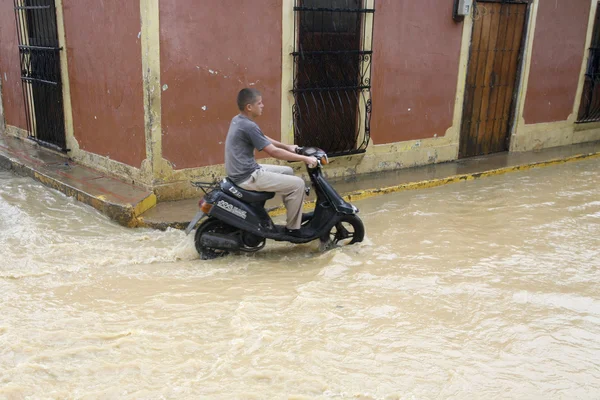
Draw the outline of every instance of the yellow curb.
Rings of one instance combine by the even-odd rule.
[[[133,210],[133,214],[134,218],[138,217],[146,211],[156,206],[157,202],[157,199],[156,194],[152,193],[149,195],[141,201],[137,203]]]
[[[413,182],[376,189],[368,189],[355,191],[342,196],[346,201],[351,202],[382,195],[408,190],[431,188],[457,182],[473,180],[479,178],[499,175],[511,172],[523,171],[529,169],[562,164],[569,162],[600,157],[600,153],[593,153],[589,154],[581,154],[565,158],[501,168],[480,172],[449,176],[451,177]],[[269,215],[273,216],[277,216],[285,214],[285,207],[281,205],[269,211]],[[306,201],[303,206],[303,211],[309,211],[315,208],[315,201]]]

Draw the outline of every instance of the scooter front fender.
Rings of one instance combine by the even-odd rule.
[[[206,214],[202,211],[199,211],[194,217],[185,230],[186,235],[188,235],[194,228],[197,224],[205,215]]]

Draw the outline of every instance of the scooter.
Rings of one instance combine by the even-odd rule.
[[[323,150],[313,147],[297,147],[296,152],[303,155],[316,157],[318,161],[316,166],[306,168],[316,195],[316,203],[314,211],[302,215],[302,224],[298,235],[289,235],[284,225],[275,225],[265,208],[266,201],[274,197],[276,193],[244,190],[236,185],[227,177],[219,183],[193,182],[193,185],[204,191],[205,195],[199,202],[200,209],[184,231],[189,234],[203,218],[208,217],[197,227],[195,235],[195,247],[203,260],[213,259],[234,252],[255,252],[264,248],[267,239],[289,242],[299,244],[319,239],[323,248],[357,243],[363,240],[365,231],[363,223],[357,214],[359,210],[353,205],[345,201],[325,179],[322,173],[322,167],[328,163],[327,155]]]

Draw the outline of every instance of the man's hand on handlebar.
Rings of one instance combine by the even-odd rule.
[[[306,147],[295,146],[294,151],[298,154],[304,156],[303,161],[307,164],[309,168],[316,168],[319,163],[323,165],[328,163],[327,156],[323,150],[316,148],[311,147],[305,148]],[[317,156],[311,155],[307,154],[314,154]]]
[[[316,157],[312,156],[306,156],[304,161],[308,166],[310,168],[314,168],[316,167],[318,163],[318,159]]]

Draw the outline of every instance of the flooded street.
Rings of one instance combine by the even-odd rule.
[[[367,230],[365,243],[320,253],[316,243],[298,246],[268,242],[265,249],[253,255],[232,256],[212,261],[200,261],[190,237],[179,231],[132,230],[118,226],[93,209],[31,180],[0,171],[0,399],[282,399],[500,399],[598,399],[600,394],[600,159],[595,159],[416,191],[409,191],[356,202]]]

